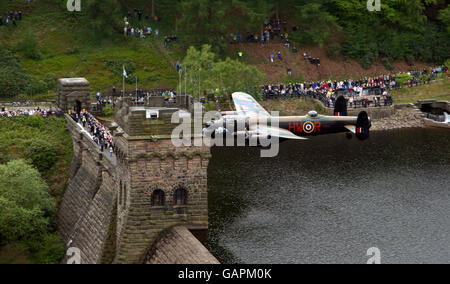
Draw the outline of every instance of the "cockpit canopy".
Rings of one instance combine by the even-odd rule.
[[[318,114],[316,111],[310,111],[309,113],[308,111],[308,116],[311,117],[315,118],[316,116],[317,118]]]

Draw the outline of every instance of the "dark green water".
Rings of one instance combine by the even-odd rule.
[[[275,158],[260,158],[260,149],[219,147],[212,149],[213,156],[208,171],[209,205],[209,248],[222,263],[364,263],[370,258],[366,255],[368,248],[377,247],[381,250],[381,263],[450,263],[450,131],[430,129],[412,129],[372,133],[370,140],[363,142],[355,140],[348,141],[343,135],[316,137],[306,141],[292,141],[281,144],[279,155]]]

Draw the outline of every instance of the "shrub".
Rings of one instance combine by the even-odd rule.
[[[403,85],[407,83],[409,79],[413,78],[413,76],[409,75],[406,73],[401,73],[396,75],[396,81],[402,85]]]
[[[13,97],[25,91],[30,81],[30,77],[27,72],[21,67],[19,59],[6,49],[0,49],[0,97]]]
[[[449,68],[450,68],[450,59],[446,60],[448,61],[445,61],[444,65]]]
[[[74,54],[78,54],[80,51],[79,47],[75,46],[68,48],[65,52],[65,54],[70,55]]]
[[[29,59],[38,60],[42,59],[42,55],[39,50],[36,40],[31,36],[26,36],[19,44],[18,49],[23,52],[24,56]]]
[[[47,234],[42,237],[29,239],[25,243],[34,261],[39,264],[58,264],[64,255],[64,246],[61,240],[55,232],[54,234]]]
[[[41,177],[38,171],[22,160],[14,160],[4,165],[0,165],[0,202],[0,238],[9,242],[20,240],[28,236],[40,236],[46,234],[50,228],[50,216],[52,216],[56,209],[54,202],[50,195],[48,186]]]
[[[210,111],[214,111],[217,110],[216,104],[212,101],[208,101],[204,103],[205,110],[208,112]]]
[[[111,105],[105,105],[107,106],[103,107],[102,112],[103,116],[110,116],[114,114],[114,111]]]
[[[43,80],[39,80],[38,78],[34,78],[34,77],[30,79],[29,84],[26,89],[27,94],[28,93],[30,93],[33,95],[38,94],[47,93],[48,89],[47,83]]]
[[[56,88],[57,78],[55,74],[51,73],[47,73],[45,76],[44,81],[47,86],[47,90],[51,90]]]
[[[414,66],[415,62],[415,59],[413,55],[411,54],[409,54],[405,56],[405,59],[409,66]]]
[[[360,65],[365,69],[369,69],[373,63],[376,59],[376,58],[373,54],[369,53],[367,53],[361,58],[359,60]]]
[[[384,67],[388,70],[392,70],[394,69],[391,63],[392,61],[392,59],[387,57],[383,57],[385,58],[382,58],[382,63]]]
[[[33,165],[41,172],[43,172],[51,168],[55,162],[57,157],[57,152],[53,145],[45,140],[37,139],[33,139],[27,146],[25,152],[25,157],[31,160]]]
[[[24,93],[20,94],[17,96],[17,100],[21,101],[25,101],[29,100],[30,97],[26,94],[22,94]]]
[[[112,73],[116,75],[121,77],[123,73],[123,67],[125,67],[128,76],[129,77],[124,80],[128,83],[131,84],[135,83],[136,78],[134,74],[134,73],[136,69],[136,65],[132,59],[128,58],[123,61],[124,62],[117,60],[103,60],[104,64],[104,67]]]
[[[327,49],[327,53],[329,58],[334,59],[338,58],[341,53],[341,46],[338,44],[330,44]]]

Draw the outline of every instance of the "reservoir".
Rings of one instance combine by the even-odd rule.
[[[450,263],[450,131],[435,129],[406,129],[393,131],[373,132],[368,141],[347,140],[344,135],[318,136],[305,141],[291,141],[280,144],[280,154],[274,158],[260,158],[260,148],[216,147],[212,149],[213,156],[208,169],[209,213],[209,249],[223,263],[265,264],[292,263],[367,263],[367,249],[375,247],[381,251],[381,263]]]

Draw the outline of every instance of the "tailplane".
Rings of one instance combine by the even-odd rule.
[[[334,114],[334,116],[346,116],[348,115],[347,110],[347,100],[343,97],[345,96],[340,96],[336,99],[335,103]]]
[[[357,119],[356,128],[356,137],[360,140],[365,140],[369,138],[370,137],[370,133],[371,123],[370,119],[368,116],[367,112],[363,111],[361,112],[360,112]]]

